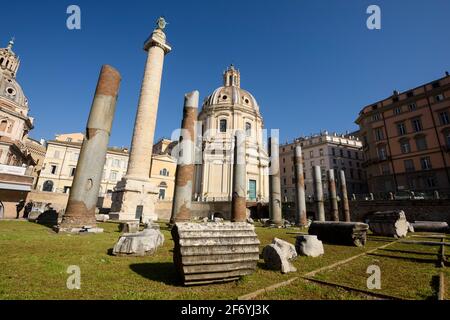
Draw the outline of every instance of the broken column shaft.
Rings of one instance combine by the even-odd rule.
[[[282,225],[281,190],[280,178],[279,161],[279,142],[277,137],[269,137],[269,156],[271,163],[270,171],[269,176],[269,205],[270,219],[271,223],[278,225]]]
[[[76,228],[80,228],[87,225],[94,226],[96,223],[95,212],[102,175],[105,162],[110,133],[115,111],[117,98],[121,79],[119,72],[110,66],[104,65],[101,70],[87,125],[86,135],[82,145],[76,170],[66,210],[59,230]]]
[[[313,177],[314,189],[315,197],[314,197],[316,204],[316,220],[321,221],[325,221],[325,212],[324,208],[323,191],[322,180],[321,171],[321,167],[319,166],[314,166],[313,169]]]
[[[351,221],[349,204],[348,199],[346,181],[345,173],[342,169],[340,172],[340,178],[341,194],[341,198],[344,215],[344,218],[346,222],[350,222]]]
[[[336,186],[335,174],[333,169],[329,169],[331,170],[328,170],[328,187],[329,191],[330,209],[330,214],[333,221],[339,221],[339,213],[337,197]]]
[[[295,221],[296,225],[301,226],[306,226],[307,224],[306,206],[305,195],[305,185],[303,167],[303,163],[302,150],[301,146],[296,146],[295,151],[294,158],[296,189],[296,210]]]
[[[171,223],[177,222],[188,221],[191,219],[191,214],[192,190],[194,177],[195,155],[195,141],[196,135],[195,124],[198,111],[199,91],[194,91],[185,95],[184,104],[182,124],[181,125],[182,130],[179,141],[179,150],[182,152],[178,158],[175,181],[175,188],[172,208]]]
[[[246,159],[245,136],[244,132],[240,130],[235,131],[234,146],[233,176],[233,185],[231,219],[232,222],[242,222],[246,221]]]

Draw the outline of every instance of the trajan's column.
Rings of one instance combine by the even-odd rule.
[[[138,220],[142,218],[143,223],[158,219],[155,213],[155,204],[157,197],[158,191],[155,185],[150,182],[150,173],[154,136],[160,91],[163,64],[165,55],[171,51],[171,47],[168,45],[164,31],[166,23],[164,18],[160,17],[157,22],[157,27],[145,43],[144,48],[148,53],[137,111],[132,141],[129,161],[126,175],[117,184],[113,194],[110,218],[122,220]]]

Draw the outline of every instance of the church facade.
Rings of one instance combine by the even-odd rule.
[[[252,94],[240,87],[240,72],[231,65],[223,74],[223,86],[218,88],[204,100],[198,119],[202,128],[202,161],[196,165],[195,171],[194,198],[203,201],[230,201],[232,196],[233,156],[234,133],[238,130],[246,131],[246,156],[247,166],[246,170],[247,190],[247,202],[269,202],[269,181],[268,170],[269,158],[263,140],[263,121],[257,101]]]
[[[16,79],[17,72],[20,64],[19,57],[14,53],[13,48],[14,43],[12,39],[6,48],[0,48],[0,219],[5,218],[13,218],[16,216],[15,207],[18,202],[25,199],[33,184],[33,179],[32,175],[36,162],[33,158],[32,153],[27,145],[29,132],[33,129],[33,118],[28,115],[29,110],[28,101],[21,87]]]

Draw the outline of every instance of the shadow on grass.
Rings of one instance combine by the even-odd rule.
[[[378,250],[383,251],[395,253],[411,254],[429,256],[436,256],[437,254],[438,253],[426,252],[415,251],[401,250],[385,248],[383,248]]]
[[[183,286],[176,272],[175,267],[173,263],[163,262],[157,262],[155,263],[145,263],[131,264],[130,267],[131,270],[145,278],[153,281],[162,282],[167,285],[181,287]]]
[[[440,278],[439,275],[434,275],[436,276],[433,276],[430,282],[430,284],[433,289],[435,293],[435,295],[427,298],[426,300],[437,300],[439,295],[440,282]]]
[[[422,259],[410,257],[403,257],[391,255],[384,254],[370,253],[367,255],[372,256],[373,256],[385,258],[389,258],[401,260],[405,260],[417,263],[432,263],[438,266],[438,263],[436,259]]]

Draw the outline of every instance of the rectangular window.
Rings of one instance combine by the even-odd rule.
[[[356,150],[355,153],[355,159],[359,160],[359,154]]]
[[[398,123],[397,125],[398,135],[401,136],[407,134],[406,127],[404,123],[402,122],[403,123]]]
[[[117,172],[115,171],[111,171],[110,176],[110,180],[112,181],[116,181],[117,179]]]
[[[372,118],[373,121],[377,121],[380,120],[381,117],[379,113],[377,113],[373,115]]]
[[[422,170],[428,170],[432,168],[431,164],[430,157],[424,157],[420,159],[421,165]]]
[[[436,187],[437,185],[437,183],[435,177],[427,177],[426,180],[427,187],[431,188],[432,187]]]
[[[387,159],[387,155],[386,148],[384,147],[379,147],[378,150],[378,154],[379,160],[385,160]]]
[[[402,106],[399,106],[394,109],[394,114],[396,115],[400,114],[402,110],[401,107]]]
[[[57,170],[57,166],[55,165],[51,165],[50,170],[51,174],[56,174]]]
[[[314,156],[314,155],[313,151],[310,151],[310,158],[313,158]]]
[[[75,167],[71,167],[69,173],[70,177],[73,177],[75,175],[76,169]]]
[[[427,149],[427,144],[425,136],[420,136],[422,137],[418,137],[414,140],[416,140],[416,144],[418,151],[422,151]]]
[[[324,159],[321,159],[320,161],[320,165],[323,166],[325,163]]]
[[[406,172],[411,172],[415,171],[414,163],[412,159],[406,159],[408,160],[404,160],[405,173]]]
[[[384,139],[383,129],[381,128],[376,128],[374,131],[376,141],[379,141]]]
[[[440,124],[443,125],[448,125],[450,123],[449,118],[448,111],[444,111],[439,113]]]
[[[342,149],[338,150],[340,151],[340,156],[343,157],[344,157],[343,150]]]
[[[333,159],[333,164],[337,164],[337,160],[335,159]]]
[[[422,131],[423,127],[422,129],[422,124],[420,118],[416,118],[411,121],[414,132],[418,132]]]
[[[404,140],[400,142],[401,150],[402,153],[405,154],[411,152],[411,149],[410,144],[408,140]]]
[[[332,148],[332,155],[335,156],[336,155],[335,148]]]
[[[60,157],[60,151],[59,150],[55,150],[54,153],[54,157],[55,159],[59,159]]]
[[[352,158],[351,153],[351,151],[347,150],[347,154],[348,158],[352,159],[350,158]]]
[[[412,103],[408,105],[409,112],[410,111],[414,111],[418,108],[417,107],[416,103]]]
[[[319,155],[322,156],[324,155],[323,149],[320,149],[319,151]]]

